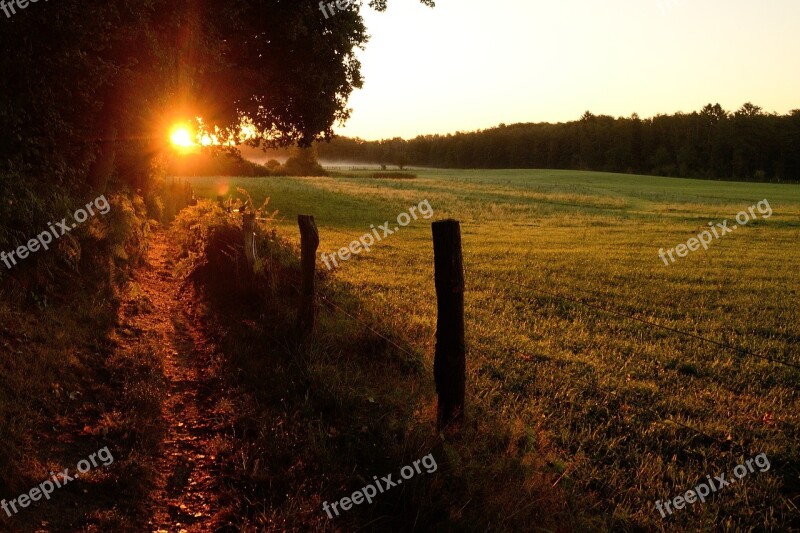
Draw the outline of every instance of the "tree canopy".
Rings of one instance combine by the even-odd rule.
[[[264,142],[270,145],[310,144],[313,139],[330,138],[333,124],[348,117],[347,101],[353,89],[361,86],[362,79],[355,51],[368,42],[359,2],[327,19],[315,3],[292,0],[218,0],[175,2],[164,0],[109,0],[101,3],[70,0],[33,4],[9,18],[0,17],[0,171],[3,180],[24,178],[47,185],[81,186],[88,180],[95,188],[104,189],[106,176],[114,169],[135,186],[141,186],[142,172],[164,138],[170,121],[202,117],[207,125],[220,128],[220,135],[235,136],[243,115],[249,117],[252,129],[265,134]],[[374,0],[367,5],[378,10],[386,10],[386,1]],[[419,0],[432,7],[432,0]]]

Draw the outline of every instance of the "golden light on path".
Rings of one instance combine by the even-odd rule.
[[[188,128],[184,126],[174,126],[170,135],[170,140],[177,148],[188,149],[197,145],[192,134]]]

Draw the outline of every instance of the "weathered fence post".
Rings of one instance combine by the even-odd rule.
[[[437,299],[437,323],[434,374],[438,399],[437,427],[440,431],[451,424],[460,426],[464,418],[466,358],[465,351],[464,301],[465,288],[460,229],[459,222],[451,219],[432,223],[435,271],[435,283]]]
[[[255,214],[244,213],[242,216],[243,220],[244,246],[248,265],[250,268],[250,274],[252,274],[256,259],[255,242]]]
[[[319,244],[319,233],[312,215],[298,215],[298,221],[301,237],[301,272],[300,305],[297,317],[297,331],[302,335],[309,333],[314,327],[315,303],[315,282],[316,254]]]

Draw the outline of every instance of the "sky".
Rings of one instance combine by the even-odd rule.
[[[800,106],[800,1],[796,0],[554,0],[437,0],[435,9],[427,8],[415,0],[390,0],[388,11],[379,14],[365,7],[362,12],[372,39],[360,57],[365,84],[351,96],[352,117],[345,126],[335,128],[338,134],[371,140],[481,129],[517,122],[563,122],[577,119],[587,110],[597,114],[649,117],[659,113],[692,112],[711,102],[733,111],[749,100],[771,112],[785,113]]]

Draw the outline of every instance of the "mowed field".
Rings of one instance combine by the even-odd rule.
[[[428,221],[421,218],[338,267],[330,276],[357,297],[359,307],[380,320],[376,328],[389,332],[431,368],[436,317],[430,221],[453,217],[461,222],[466,278],[466,318],[468,351],[467,400],[473,411],[502,422],[519,438],[513,444],[544,460],[574,512],[595,521],[596,527],[732,530],[751,527],[784,530],[800,528],[800,369],[764,358],[800,364],[800,186],[735,183],[568,171],[476,171],[422,170],[414,180],[373,179],[359,176],[320,178],[193,178],[199,196],[237,195],[237,187],[245,187],[259,204],[267,196],[283,218],[278,232],[297,242],[296,214],[314,214],[320,233],[320,252],[333,253],[387,220],[394,229],[397,215],[427,199],[436,214]],[[693,503],[663,520],[654,503],[668,500],[721,473],[731,480],[734,467],[759,454],[767,454],[770,470],[749,473],[704,502]],[[658,255],[659,248],[671,249],[707,228],[709,222],[736,224],[734,216],[766,198],[773,216],[757,219],[666,267]],[[656,327],[642,321],[669,327],[689,335]]]

